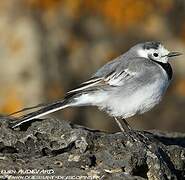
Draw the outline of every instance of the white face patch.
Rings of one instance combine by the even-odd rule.
[[[158,61],[163,63],[167,63],[168,61],[168,56],[167,56],[169,53],[170,52],[161,45],[160,44],[158,49],[139,49],[137,52],[140,58],[141,57],[145,58],[149,59],[147,58],[152,58],[153,60]],[[157,57],[154,55],[157,54]]]
[[[139,57],[148,58],[148,50],[144,49],[140,49],[136,52],[138,53]]]

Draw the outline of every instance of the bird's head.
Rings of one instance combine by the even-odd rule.
[[[181,53],[177,52],[171,52],[165,48],[164,47],[160,42],[156,42],[152,41],[153,42],[148,42],[137,44],[134,48],[136,52],[137,56],[149,59],[155,61],[161,62],[163,63],[167,63],[169,59],[170,58],[172,57],[181,55]]]

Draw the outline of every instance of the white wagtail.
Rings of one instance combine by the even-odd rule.
[[[97,106],[101,110],[106,111],[109,115],[114,117],[119,126],[122,131],[128,130],[129,127],[125,119],[136,114],[141,114],[152,109],[155,105],[159,103],[170,83],[172,78],[172,69],[168,61],[171,57],[180,55],[182,53],[174,52],[170,52],[162,46],[162,44],[158,42],[147,42],[143,43],[140,43],[132,47],[125,53],[101,67],[90,79],[83,83],[78,87],[68,92],[64,98],[65,99],[52,103],[46,104],[42,104],[29,108],[22,109],[22,110],[11,114],[11,115],[22,111],[39,107],[40,109],[22,116],[18,118],[18,121],[13,122],[11,125],[12,129],[24,123],[43,116],[68,107],[81,106]],[[122,119],[124,123],[124,128],[118,119]]]

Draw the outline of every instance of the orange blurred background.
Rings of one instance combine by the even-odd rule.
[[[121,54],[136,43],[151,40],[161,41],[169,50],[179,51],[185,54],[185,1],[179,0],[115,0],[34,0],[2,0],[0,3],[0,82],[1,86],[0,93],[0,110],[1,114],[5,114],[13,112],[25,107],[31,106],[43,102],[49,102],[60,99],[64,96],[67,91],[75,87],[80,83],[89,78],[100,66]],[[168,131],[176,131],[185,132],[185,57],[181,56],[175,61],[171,62],[174,72],[173,81],[166,95],[161,103],[151,111],[140,116],[136,116],[128,120],[132,127],[139,129],[158,129]],[[107,115],[93,107],[84,108],[67,109],[61,112],[53,114],[54,117],[61,117],[67,120],[93,128],[110,131],[118,131],[118,128],[113,119]]]

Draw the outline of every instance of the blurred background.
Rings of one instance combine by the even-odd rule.
[[[1,114],[7,114],[18,110],[24,107],[28,107],[43,102],[51,102],[62,98],[68,90],[74,88],[80,83],[88,79],[99,67],[126,51],[132,46],[139,42],[151,40],[161,41],[169,50],[173,50],[181,52],[185,54],[185,0],[179,0],[106,0],[33,0],[1,0],[0,4],[0,110]],[[168,131],[174,131],[185,132],[185,56],[178,57],[176,61],[171,61],[174,72],[173,81],[162,102],[151,111],[139,116],[128,119],[128,121],[133,128],[140,129],[158,129]],[[78,124],[82,124],[90,128],[105,130],[110,132],[114,132],[119,130],[114,120],[104,113],[93,107],[84,108],[79,108],[67,109],[51,115],[55,117],[60,117]]]

